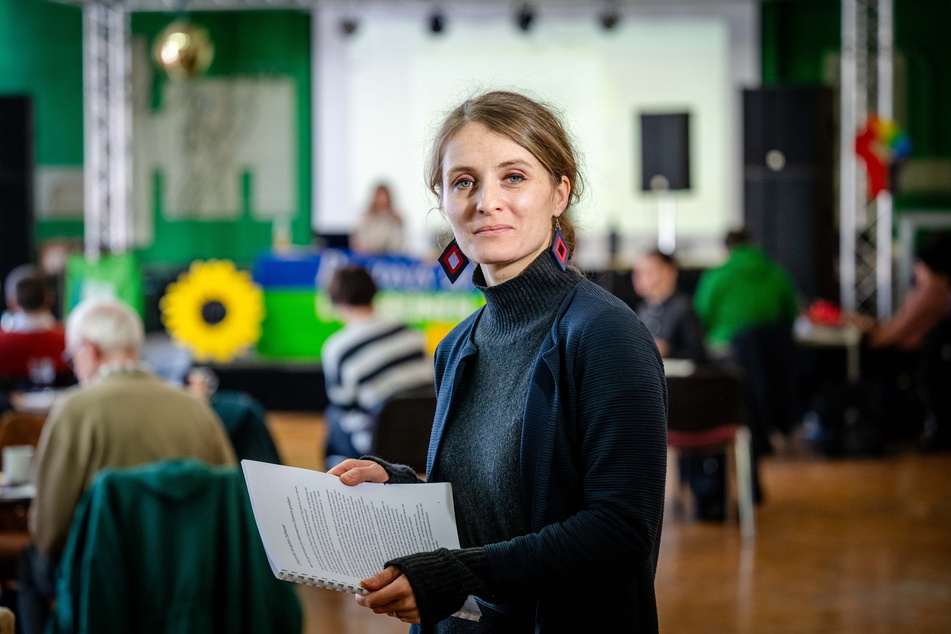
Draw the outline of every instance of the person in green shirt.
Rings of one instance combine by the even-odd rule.
[[[720,267],[706,271],[701,275],[694,298],[694,309],[706,329],[708,344],[714,350],[725,351],[738,333],[750,327],[779,325],[790,329],[798,314],[797,294],[793,281],[786,271],[752,243],[747,232],[743,229],[729,232],[724,240],[729,252],[728,260]]]
[[[787,436],[795,426],[797,382],[797,354],[792,335],[792,328],[798,313],[796,288],[789,274],[765,253],[754,245],[745,229],[728,232],[725,241],[729,254],[727,261],[720,267],[706,271],[700,277],[694,298],[694,308],[706,331],[707,344],[712,356],[732,362],[740,369],[746,382],[749,396],[749,418],[754,466],[754,495],[758,502],[762,496],[757,475],[758,457],[773,452],[770,436],[774,429]]]

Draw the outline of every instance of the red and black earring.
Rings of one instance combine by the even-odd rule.
[[[446,247],[437,260],[451,283],[455,283],[463,271],[470,262],[467,256],[462,251],[454,238]]]
[[[550,251],[556,262],[563,271],[565,271],[571,252],[560,230],[560,222],[557,216],[555,219],[555,230],[554,237]]]

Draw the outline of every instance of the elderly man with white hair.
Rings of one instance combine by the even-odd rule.
[[[34,542],[21,556],[19,617],[27,634],[44,631],[50,601],[55,595],[55,570],[66,541],[72,519],[82,495],[98,471],[106,467],[125,467],[166,459],[194,458],[213,465],[235,464],[235,455],[223,426],[206,402],[170,385],[149,371],[138,359],[145,332],[140,317],[125,304],[112,300],[84,300],[71,312],[66,323],[67,350],[80,385],[68,390],[55,402],[41,436],[34,461],[32,477],[37,493],[30,507],[29,528]]]

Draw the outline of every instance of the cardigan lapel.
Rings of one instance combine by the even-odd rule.
[[[459,348],[459,352],[451,355],[455,362],[448,370],[440,384],[437,396],[437,406],[434,418],[427,457],[426,474],[431,477],[436,455],[439,449],[449,409],[462,378],[467,361],[479,352],[473,341],[474,326],[478,323],[478,317],[471,321],[470,327],[457,339],[456,344]]]
[[[561,362],[561,353],[553,333],[546,340],[532,373],[524,413],[520,454],[520,466],[522,495],[530,515],[531,528],[538,531],[543,524],[547,503],[547,493],[553,461],[554,441],[559,420],[563,415],[558,387]]]

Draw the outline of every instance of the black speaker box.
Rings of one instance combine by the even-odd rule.
[[[28,96],[0,96],[0,284],[12,269],[20,264],[35,261],[33,230],[32,174],[33,170],[33,127],[32,102]]]
[[[690,180],[689,157],[690,152],[689,133],[689,113],[667,113],[665,114],[640,114],[641,144],[641,191],[651,191],[657,189],[682,190],[690,190]],[[666,187],[657,185],[658,180],[666,183]]]
[[[832,90],[824,86],[783,86],[747,90],[743,91],[744,125],[744,216],[747,229],[757,244],[786,268],[807,300],[819,298],[835,301],[839,299],[836,271],[838,239],[834,216],[834,157],[835,125],[832,108],[833,98]]]

